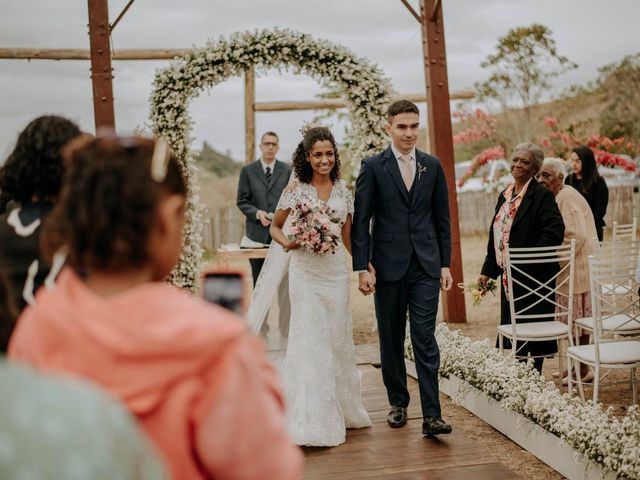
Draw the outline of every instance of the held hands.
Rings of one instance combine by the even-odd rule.
[[[375,292],[376,274],[375,270],[371,263],[369,263],[367,272],[359,272],[359,285],[358,287],[361,293],[365,295],[369,295]]]
[[[453,285],[453,279],[450,270],[450,268],[446,267],[442,268],[441,269],[440,286],[442,290],[447,291],[449,291]]]
[[[260,222],[264,227],[269,227],[271,223],[272,217],[273,219],[273,214],[262,211],[259,211],[257,215]]]

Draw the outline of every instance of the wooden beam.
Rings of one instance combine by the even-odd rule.
[[[89,29],[91,60],[91,73],[93,96],[94,114],[96,131],[102,127],[107,127],[115,130],[115,119],[113,99],[111,58],[110,47],[110,32],[108,18],[108,0],[88,0]]]
[[[0,48],[0,59],[45,60],[91,60],[90,50],[82,49],[61,49],[39,48]],[[176,57],[180,57],[192,52],[192,49],[122,49],[122,50],[112,50],[112,60],[169,60]]]
[[[464,282],[462,266],[459,221],[455,176],[452,131],[444,30],[442,10],[439,6],[439,0],[419,0],[422,19],[422,29],[423,51],[428,111],[429,140],[432,152],[439,158],[443,166],[447,182],[451,222],[452,249],[451,254],[451,272],[453,277],[454,287],[444,295],[443,314],[445,322],[460,323],[466,322],[466,315],[464,293],[454,285],[460,282]],[[431,18],[431,13],[435,13],[435,18]]]
[[[293,101],[255,102],[255,111],[280,111],[301,110],[338,109],[347,107],[347,102],[339,98],[334,100]],[[406,99],[415,103],[422,103],[427,102],[427,97],[423,94],[408,94],[395,97],[391,100]],[[451,92],[450,99],[452,100],[471,99],[475,97],[475,93],[472,91]]]
[[[409,11],[419,23],[422,23],[422,19],[421,17],[415,10],[408,1],[409,0],[401,0],[402,2]]]
[[[134,0],[130,0],[121,12],[110,26],[110,32],[112,32],[116,26],[123,17],[132,4],[133,4]]]
[[[245,71],[244,79],[245,83],[244,95],[245,109],[245,151],[246,155],[245,159],[245,163],[250,163],[256,159],[255,148],[255,142],[256,138],[255,134],[255,72],[253,66]]]

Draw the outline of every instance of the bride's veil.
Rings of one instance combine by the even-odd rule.
[[[284,251],[283,247],[273,240],[270,245],[262,268],[253,291],[247,314],[248,325],[252,332],[257,335],[261,330],[262,326],[265,321],[270,307],[274,299],[277,295],[280,284],[288,270],[290,253]],[[289,234],[290,219],[289,217],[283,227],[283,233]],[[286,188],[291,188],[295,180],[293,172]],[[282,288],[288,289],[288,285],[283,285]]]

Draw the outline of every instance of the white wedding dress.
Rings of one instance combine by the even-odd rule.
[[[348,269],[343,247],[334,254],[314,255],[305,250],[295,250],[289,253],[289,288],[291,308],[291,316],[288,342],[282,370],[286,401],[286,423],[292,440],[298,445],[317,446],[335,446],[345,442],[347,428],[360,428],[370,426],[371,422],[362,402],[359,376],[357,371],[352,333],[352,321],[349,298]],[[301,203],[316,205],[321,203],[313,186],[294,180],[283,193],[277,208],[284,210],[292,208]],[[351,194],[343,180],[337,180],[326,204],[336,211],[343,223],[353,212],[353,203]]]

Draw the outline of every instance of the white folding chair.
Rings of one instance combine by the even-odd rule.
[[[518,341],[522,342],[520,349],[528,342],[557,341],[560,372],[564,371],[564,341],[570,338],[568,324],[572,321],[573,309],[573,289],[575,254],[575,240],[561,246],[524,248],[513,248],[506,246],[505,259],[511,323],[498,326],[499,349],[503,350],[504,338],[510,339],[513,358],[524,358],[524,355],[518,355]],[[531,269],[540,269],[545,267],[554,268],[559,264],[561,269],[547,280],[539,280],[530,274]],[[549,313],[531,313],[534,308],[542,302],[552,304],[554,309],[549,308]],[[555,295],[566,296],[566,306],[559,304]],[[565,294],[557,290],[562,286],[567,286]],[[563,323],[557,318],[565,316],[568,323]]]
[[[622,241],[627,240],[636,241],[637,231],[637,219],[638,218],[634,217],[632,223],[628,224],[618,224],[618,222],[613,222],[612,233],[612,237],[613,241]]]
[[[601,257],[589,256],[591,293],[593,316],[593,344],[570,346],[567,352],[569,363],[578,372],[580,363],[590,366],[594,371],[593,401],[597,403],[602,376],[601,369],[630,369],[630,380],[633,394],[633,402],[637,403],[637,387],[636,370],[640,365],[640,338],[629,338],[629,332],[637,329],[640,321],[640,314],[633,312],[634,302],[621,302],[613,297],[605,286],[610,284],[619,285],[635,275],[635,262],[630,262],[626,252]],[[569,368],[568,386],[571,393],[573,388],[572,368]],[[577,380],[580,396],[584,401],[584,393],[581,380]]]
[[[601,304],[602,326],[603,331],[616,330],[618,335],[640,335],[640,321],[630,321],[634,316],[637,309],[637,291],[635,279],[635,272],[640,246],[639,242],[628,240],[620,241],[608,241],[600,242],[593,253],[595,258],[612,265],[620,263],[621,270],[619,275],[615,277],[616,282],[601,282],[602,296],[606,301]],[[593,334],[594,326],[594,316],[575,319],[575,326],[586,333]]]

